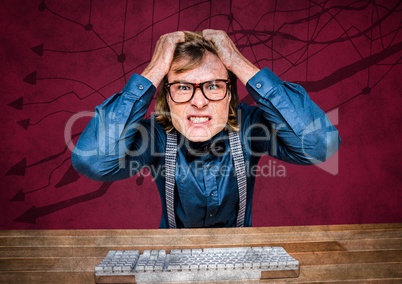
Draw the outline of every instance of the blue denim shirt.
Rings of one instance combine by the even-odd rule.
[[[246,164],[248,190],[245,226],[252,226],[252,201],[255,178],[259,173],[258,163],[261,156],[265,154],[287,162],[306,165],[322,162],[337,151],[340,141],[338,133],[325,114],[310,98],[301,86],[283,81],[265,67],[247,82],[246,88],[258,106],[249,106],[242,103],[237,109],[241,140]],[[72,163],[76,170],[94,180],[113,181],[131,177],[144,167],[151,171],[160,194],[162,206],[161,228],[169,228],[168,224],[165,200],[165,178],[164,171],[166,136],[163,127],[155,122],[153,115],[149,120],[144,118],[156,89],[149,80],[135,73],[121,92],[110,97],[95,109],[95,114],[80,137],[72,156]],[[204,227],[235,227],[238,207],[238,189],[227,134],[224,129],[208,142],[222,141],[225,149],[222,153],[215,155],[208,153],[195,158],[188,156],[188,149],[203,146],[189,141],[178,133],[179,144],[176,163],[175,213],[177,228]]]

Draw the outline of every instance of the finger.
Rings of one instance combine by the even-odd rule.
[[[202,34],[205,39],[213,41],[216,40],[225,38],[227,35],[225,31],[221,30],[206,29],[202,31]]]
[[[185,35],[183,31],[176,31],[178,32],[174,32],[162,35],[160,39],[161,39],[162,42],[167,42],[171,44],[176,44],[180,42],[184,42],[185,40]]]
[[[208,29],[206,29],[202,31],[202,36],[207,40],[209,40],[213,42],[214,40],[214,35],[216,32],[216,30]]]

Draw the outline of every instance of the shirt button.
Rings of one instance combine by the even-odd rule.
[[[144,87],[141,83],[139,86],[138,84],[138,89],[141,90],[145,89],[144,88]]]
[[[214,192],[213,190],[210,194],[210,196],[214,196]]]
[[[256,83],[256,88],[259,89],[263,86],[262,85],[261,83]]]
[[[209,217],[213,217],[213,214],[211,213],[210,212]]]

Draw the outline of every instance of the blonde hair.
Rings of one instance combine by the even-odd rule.
[[[218,56],[214,44],[210,41],[204,39],[200,33],[194,32],[189,32],[185,32],[185,41],[177,44],[174,54],[173,61],[178,61],[183,59],[184,64],[174,70],[175,73],[182,73],[194,69],[200,65],[205,53],[208,52]],[[174,129],[174,128],[170,114],[170,110],[166,98],[167,92],[165,85],[167,82],[167,76],[165,76],[157,93],[155,107],[156,116],[155,118],[158,123],[164,126],[165,130],[169,132]],[[237,91],[237,78],[232,72],[228,71],[230,82],[229,91],[231,95],[231,98],[229,106],[228,120],[227,124],[234,132],[239,130],[236,113],[236,108],[239,102]]]

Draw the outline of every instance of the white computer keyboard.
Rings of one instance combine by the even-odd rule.
[[[227,248],[179,249],[171,250],[169,254],[164,250],[145,250],[142,254],[137,250],[109,251],[105,258],[95,269],[95,279],[97,283],[136,283],[151,282],[155,283],[189,281],[207,281],[244,280],[271,278],[298,277],[299,273],[299,262],[288,254],[282,247],[232,247]]]

